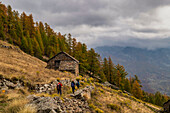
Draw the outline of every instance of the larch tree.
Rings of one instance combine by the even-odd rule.
[[[143,93],[140,87],[140,83],[139,85],[138,81],[135,80],[132,86],[132,94],[136,97],[140,99],[144,98],[143,97]]]
[[[105,74],[107,81],[110,81],[109,71],[109,67],[108,63],[107,58],[104,58],[103,67],[103,73]]]

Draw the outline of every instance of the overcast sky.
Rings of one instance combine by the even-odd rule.
[[[61,32],[62,34],[66,34],[71,33],[77,40],[87,44],[89,47],[93,47],[106,45],[129,46],[142,47],[151,49],[158,48],[166,47],[170,47],[170,0],[1,0],[4,4],[12,6],[13,10],[18,10],[20,13],[24,11],[28,14],[32,13],[35,21],[42,21],[43,23],[47,22],[56,32]]]

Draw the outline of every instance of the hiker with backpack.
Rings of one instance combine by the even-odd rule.
[[[61,89],[62,85],[60,81],[59,82],[57,85],[57,87],[58,95],[60,92],[60,96],[62,93]]]
[[[71,84],[73,95],[74,93],[75,88],[75,84],[74,80],[72,80]]]
[[[80,84],[78,79],[76,85],[79,90],[79,88]]]

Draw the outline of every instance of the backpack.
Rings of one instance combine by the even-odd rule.
[[[74,87],[75,84],[72,82],[71,85],[71,87]]]
[[[81,84],[78,82],[75,84],[78,86]]]
[[[61,84],[59,83],[58,82],[57,87],[58,90],[61,89]]]

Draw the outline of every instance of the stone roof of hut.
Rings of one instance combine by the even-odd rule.
[[[169,100],[162,105],[164,105],[170,102],[170,100]]]
[[[79,61],[67,53],[62,51],[63,52],[60,52],[48,60],[47,62],[49,62],[49,61],[57,56],[62,53],[66,54],[66,55],[78,63],[79,63]]]

